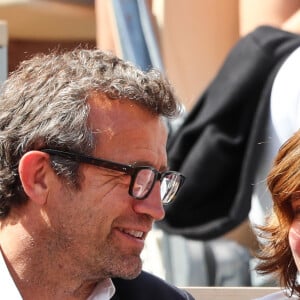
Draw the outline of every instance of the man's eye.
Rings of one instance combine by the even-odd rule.
[[[123,174],[118,177],[119,181],[123,184],[129,185],[131,180],[131,176],[127,174]]]

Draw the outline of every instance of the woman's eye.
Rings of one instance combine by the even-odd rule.
[[[300,219],[300,201],[298,198],[297,200],[293,200],[292,203],[292,208],[293,214],[295,217],[299,217]]]
[[[300,207],[296,207],[298,208],[293,208],[293,213],[296,218],[296,216],[300,217]]]

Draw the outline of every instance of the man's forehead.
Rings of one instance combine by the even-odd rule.
[[[111,98],[107,96],[107,95],[103,93],[98,91],[93,91],[90,95],[88,99],[88,104],[91,105],[96,108],[100,108],[108,110],[113,110],[115,107],[120,106],[127,106],[130,108],[134,109],[139,108],[150,114],[154,116],[160,116],[161,114],[156,112],[153,108],[153,104],[149,102],[149,99],[139,99],[117,98]]]
[[[106,95],[99,93],[95,93],[89,98],[88,103],[90,106],[90,111],[89,118],[100,116],[103,118],[110,118],[113,120],[120,118],[132,117],[138,114],[143,116],[143,118],[147,119],[151,119],[162,118],[160,115],[156,115],[141,104],[133,101],[135,100],[121,99],[109,99]]]
[[[122,99],[110,99],[102,94],[94,94],[88,101],[90,108],[88,120],[90,128],[96,133],[102,133],[104,132],[109,136],[118,131],[124,131],[134,129],[138,130],[140,126],[152,129],[154,131],[156,127],[161,131],[166,131],[166,124],[162,117],[154,114],[132,100]],[[158,125],[153,126],[155,124],[160,124]]]

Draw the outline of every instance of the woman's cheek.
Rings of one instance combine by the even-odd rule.
[[[289,241],[290,247],[297,265],[298,269],[300,269],[300,223],[298,220],[297,222],[293,222],[290,228],[289,233]]]

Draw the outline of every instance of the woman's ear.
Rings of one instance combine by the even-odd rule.
[[[19,163],[19,174],[22,185],[25,192],[30,199],[35,202],[41,205],[46,203],[49,190],[48,182],[47,178],[49,173],[50,168],[49,161],[49,155],[40,151],[29,151],[22,156]]]

